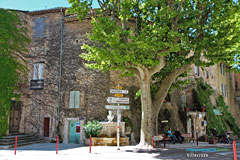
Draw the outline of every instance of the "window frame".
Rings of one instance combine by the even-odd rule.
[[[44,80],[44,76],[45,64],[44,62],[37,62],[33,64],[33,71],[32,80]]]
[[[80,109],[80,91],[78,90],[73,90],[69,92],[69,108],[72,109]]]

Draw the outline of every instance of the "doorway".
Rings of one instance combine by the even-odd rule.
[[[9,129],[9,133],[19,133],[19,129],[21,117],[21,110],[22,102],[18,101],[12,101],[11,113],[10,114]]]
[[[49,128],[50,118],[44,118],[44,135],[42,136],[46,137],[49,137]]]
[[[80,126],[80,121],[69,121],[69,143],[78,144],[80,143],[80,129],[81,131]]]

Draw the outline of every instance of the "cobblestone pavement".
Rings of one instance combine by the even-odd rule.
[[[36,144],[27,146],[19,147],[18,146],[17,155],[14,155],[14,149],[0,149],[0,160],[76,160],[138,160],[148,160],[152,159],[169,160],[196,160],[194,159],[203,160],[207,159],[214,160],[233,160],[233,154],[232,145],[228,144],[224,144],[210,145],[206,143],[200,143],[197,147],[196,143],[172,144],[167,144],[166,148],[163,148],[161,145],[160,148],[142,148],[135,146],[122,146],[119,151],[115,146],[110,147],[108,146],[102,146],[92,147],[92,154],[89,153],[89,147],[77,145],[69,144],[59,144],[59,151],[57,156],[56,154],[56,144],[50,143],[43,144]],[[237,142],[237,153],[239,159],[240,157],[240,146]]]

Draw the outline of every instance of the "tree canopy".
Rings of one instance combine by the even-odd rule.
[[[6,134],[8,127],[8,120],[10,111],[11,103],[12,98],[17,98],[18,95],[15,92],[18,86],[17,84],[22,80],[20,74],[27,70],[24,66],[23,59],[21,59],[21,53],[26,51],[26,45],[29,41],[26,34],[26,30],[23,26],[20,20],[18,15],[14,12],[4,9],[0,9],[0,89],[0,136]]]
[[[213,65],[220,62],[225,62],[232,70],[234,67],[235,59],[239,59],[238,56],[240,37],[240,31],[239,2],[235,0],[137,0],[98,0],[100,8],[95,10],[96,15],[92,17],[92,31],[88,36],[94,43],[92,46],[85,44],[81,47],[87,51],[80,56],[86,60],[91,62],[88,66],[93,69],[108,70],[112,70],[116,69],[121,70],[123,75],[135,75],[139,81],[141,92],[142,113],[143,111],[141,130],[141,144],[151,144],[151,136],[156,134],[155,125],[159,111],[163,101],[167,94],[169,89],[178,77],[186,72],[193,64],[204,67]],[[92,0],[69,0],[71,7],[68,13],[78,13],[80,20],[83,20],[91,9]],[[151,91],[151,86],[155,85],[155,92],[153,97]]]

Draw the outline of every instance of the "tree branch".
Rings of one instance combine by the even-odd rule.
[[[158,65],[150,70],[149,73],[150,77],[151,76],[160,71],[166,64],[166,63],[163,56],[162,55],[159,59],[159,65]]]
[[[191,62],[190,64],[186,64],[182,66],[183,67],[177,69],[172,72],[162,80],[162,82],[154,98],[153,103],[154,108],[156,112],[160,112],[159,111],[164,100],[164,99],[168,93],[168,91],[170,88],[172,84],[176,79],[177,77],[186,71],[191,67]]]

